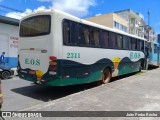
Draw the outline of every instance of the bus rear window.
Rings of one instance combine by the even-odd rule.
[[[38,15],[40,16],[36,16],[28,18],[22,21],[21,20],[20,29],[20,36],[23,37],[30,37],[37,36],[46,35],[50,33],[51,20],[51,16],[49,15]]]

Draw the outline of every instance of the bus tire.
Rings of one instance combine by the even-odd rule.
[[[10,78],[11,75],[9,71],[3,71],[1,75],[2,79],[6,79]]]
[[[109,68],[105,68],[103,72],[102,79],[102,84],[106,84],[110,82],[112,74],[111,76],[111,70]]]

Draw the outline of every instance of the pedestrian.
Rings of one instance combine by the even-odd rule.
[[[0,57],[0,64],[6,65],[5,64],[5,59],[4,55],[5,57],[5,52],[2,52],[2,55]]]

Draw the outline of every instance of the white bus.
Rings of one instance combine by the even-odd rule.
[[[79,84],[88,83],[96,81],[100,81],[103,83],[108,83],[112,77],[114,77],[139,71],[144,68],[145,62],[145,39],[111,29],[76,17],[60,11],[53,9],[55,10],[34,13],[22,19],[20,23],[20,29],[19,54],[18,73],[20,78],[37,83],[41,84],[45,84],[53,86],[62,86]]]

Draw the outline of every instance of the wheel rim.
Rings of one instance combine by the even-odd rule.
[[[111,78],[111,73],[109,69],[105,69],[103,73],[102,83],[103,82],[105,84],[109,82]]]

